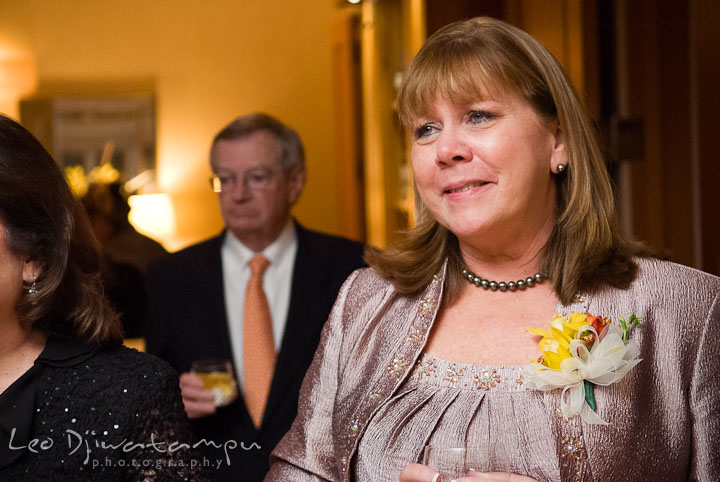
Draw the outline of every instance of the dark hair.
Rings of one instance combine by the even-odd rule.
[[[265,113],[254,113],[236,118],[221,130],[214,138],[211,147],[211,168],[215,169],[214,160],[212,156],[212,150],[219,141],[243,139],[258,131],[266,131],[272,134],[277,141],[281,165],[286,173],[297,167],[305,169],[305,157],[303,145],[297,132],[277,119]]]
[[[57,164],[37,140],[19,124],[7,117],[0,115],[0,220],[5,228],[8,245],[13,253],[36,261],[41,267],[35,293],[24,292],[16,308],[20,321],[48,334],[73,335],[92,344],[101,345],[122,340],[122,329],[118,318],[105,300],[100,275],[100,254],[83,209],[73,196]]]
[[[479,17],[445,26],[430,37],[409,66],[398,92],[398,110],[402,123],[408,128],[438,98],[468,101],[503,92],[516,93],[543,118],[557,120],[565,141],[568,165],[564,174],[554,176],[557,188],[556,217],[554,229],[544,249],[541,270],[547,273],[560,300],[568,304],[578,292],[592,290],[604,284],[625,288],[637,273],[633,256],[647,253],[644,247],[625,238],[620,230],[612,188],[601,147],[591,121],[561,65],[541,43],[525,32],[497,19]],[[450,301],[456,296],[463,281],[461,273],[463,264],[456,236],[436,221],[420,198],[416,195],[417,225],[396,244],[383,251],[368,249],[365,259],[401,293],[417,292],[428,284],[444,262],[448,260],[447,295]]]

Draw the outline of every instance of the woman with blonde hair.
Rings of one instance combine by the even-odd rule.
[[[99,253],[81,205],[74,199],[57,164],[34,137],[15,121],[0,115],[0,480],[37,481],[205,480],[202,459],[197,456],[193,434],[183,408],[176,374],[164,361],[122,346],[122,331],[117,314],[110,309],[103,295]]]
[[[720,278],[655,258],[620,232],[605,161],[590,120],[561,66],[542,44],[521,30],[493,18],[476,18],[444,27],[429,39],[408,68],[398,94],[399,114],[412,136],[411,158],[418,198],[418,224],[395,246],[366,253],[371,269],[355,271],[342,288],[301,391],[299,414],[290,432],[276,448],[268,480],[435,481],[443,477],[438,466],[421,464],[424,447],[503,447],[502,473],[491,467],[467,467],[461,477],[503,480],[717,480],[720,475],[720,430],[717,368],[720,342],[710,329],[720,322]]]

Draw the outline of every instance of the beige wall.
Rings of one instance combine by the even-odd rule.
[[[337,234],[339,227],[333,153],[331,35],[333,20],[346,13],[330,0],[113,0],[0,0],[0,59],[20,59],[23,72],[32,72],[29,82],[37,82],[40,88],[57,89],[57,85],[95,86],[127,85],[154,89],[157,99],[158,188],[172,195],[177,227],[175,235],[162,241],[172,250],[217,233],[222,225],[215,198],[208,185],[207,150],[213,135],[236,115],[259,110],[272,113],[295,127],[305,142],[308,160],[308,185],[294,213],[307,226]],[[18,96],[35,89],[33,84],[0,94],[0,109],[16,117]]]

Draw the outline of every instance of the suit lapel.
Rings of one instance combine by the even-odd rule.
[[[227,322],[221,252],[222,245],[225,233],[215,239],[218,240],[211,245],[208,251],[208,257],[207,261],[211,268],[203,271],[209,273],[211,277],[208,279],[197,279],[201,284],[208,283],[209,289],[199,289],[199,293],[206,292],[208,297],[203,304],[209,310],[213,310],[207,316],[208,324],[213,322],[213,326],[207,326],[207,329],[212,331],[215,335],[212,339],[216,339],[219,346],[217,346],[223,350],[218,352],[218,356],[225,356],[233,361],[233,352],[231,344]]]

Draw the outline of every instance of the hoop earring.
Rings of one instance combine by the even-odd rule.
[[[556,167],[557,170],[557,174],[561,174],[565,171],[567,166],[564,164],[558,164]]]

